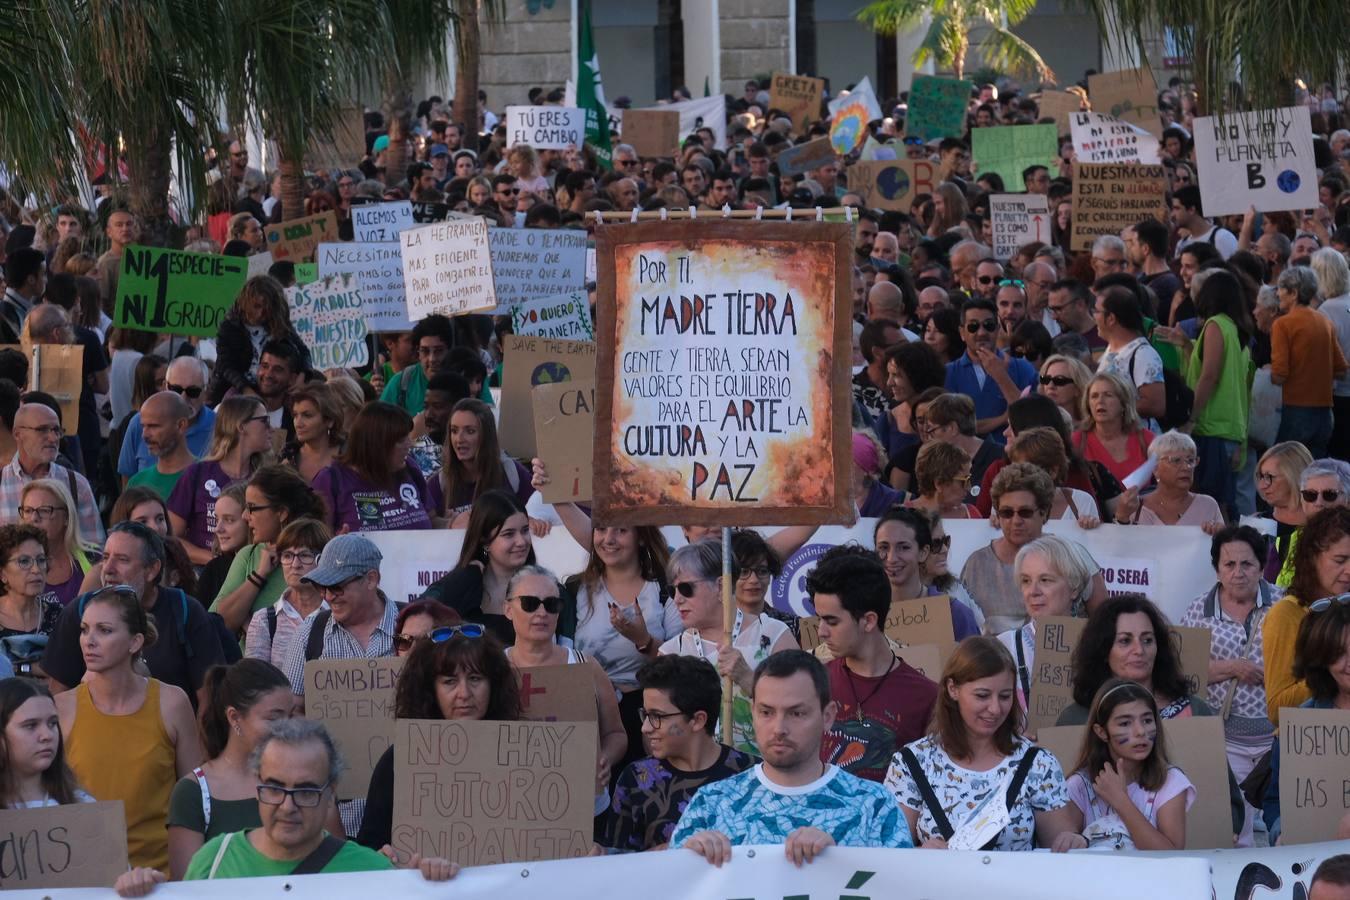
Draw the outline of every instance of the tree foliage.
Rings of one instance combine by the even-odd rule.
[[[1054,74],[1034,47],[1009,29],[1026,18],[1035,7],[1036,0],[875,0],[858,13],[859,20],[886,36],[920,27],[927,17],[928,30],[913,59],[917,65],[932,60],[962,77],[971,42],[971,31],[977,29],[983,32],[977,44],[977,52],[986,64],[1000,70],[1042,80],[1052,80]]]

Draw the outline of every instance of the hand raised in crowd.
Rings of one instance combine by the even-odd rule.
[[[1004,358],[999,356],[993,349],[983,346],[978,346],[975,350],[977,361],[989,376],[997,381],[1008,378],[1008,361]]]
[[[811,862],[827,848],[836,844],[832,836],[815,827],[806,826],[797,829],[789,834],[785,843],[785,854],[788,860],[798,867]]]
[[[1138,488],[1132,488],[1128,489],[1117,498],[1114,515],[1117,524],[1126,524],[1133,521],[1139,510],[1141,502]]]
[[[168,881],[167,876],[155,869],[140,867],[130,869],[118,877],[113,888],[120,897],[129,898],[135,898],[147,896],[152,892],[156,885]]]
[[[531,484],[537,490],[541,490],[550,483],[546,464],[541,458],[536,457],[531,460],[532,468],[532,475]]]
[[[682,847],[693,851],[718,868],[731,860],[732,852],[732,846],[729,837],[721,832],[710,830],[706,830],[695,833],[685,840]]]
[[[608,606],[609,615],[611,624],[619,634],[638,647],[644,647],[651,639],[650,633],[640,612],[631,618],[626,615],[624,610],[616,604],[611,602]],[[633,607],[636,613],[638,608]]]

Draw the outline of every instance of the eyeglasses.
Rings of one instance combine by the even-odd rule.
[[[426,637],[434,643],[443,643],[459,635],[469,639],[479,639],[487,632],[485,626],[473,622],[455,626],[441,626],[430,631]]]
[[[1100,257],[1095,257],[1094,261],[1106,266],[1114,268],[1127,266],[1127,263],[1125,259],[1107,259]]]
[[[1003,279],[998,282],[998,287],[1010,286],[1014,286],[1022,289],[1025,286],[1023,281],[1019,279]]]
[[[343,581],[338,584],[329,586],[319,586],[319,591],[322,597],[326,597],[341,598],[349,587],[364,576],[360,575]]]
[[[534,613],[542,606],[548,615],[557,615],[561,610],[561,598],[557,596],[541,597],[530,595],[521,595],[516,597],[506,599],[516,601],[525,613]]]
[[[506,195],[516,195],[520,193],[520,189],[516,188],[498,188],[496,192]]]
[[[251,515],[261,511],[270,510],[276,508],[274,504],[254,504],[246,503],[243,508],[245,513]]]
[[[396,650],[401,651],[408,651],[418,639],[430,637],[431,632],[427,632],[421,635],[411,634],[396,634],[393,639],[393,644]]]
[[[48,520],[52,518],[58,513],[65,513],[66,509],[62,507],[47,505],[34,507],[32,506],[20,506],[18,509],[19,516],[23,519],[30,519],[36,522],[40,522]]]
[[[665,720],[677,716],[688,716],[688,714],[679,711],[673,712],[663,712],[651,711],[641,707],[638,711],[640,721],[645,724],[650,724],[653,729],[660,729]]]
[[[1038,512],[1036,508],[1024,507],[1012,508],[1006,507],[1002,507],[997,510],[999,518],[1005,521],[1011,520],[1015,517],[1025,520],[1030,520],[1035,517]]]
[[[963,486],[968,486],[972,479],[970,473],[950,480],[954,483]]]
[[[288,550],[282,552],[279,558],[282,565],[291,565],[298,564],[307,566],[313,564],[318,558],[316,554],[311,551],[294,551]]]
[[[1277,477],[1277,475],[1273,473],[1263,472],[1259,472],[1257,475],[1258,482],[1268,485],[1272,484]]]
[[[250,423],[256,421],[270,421],[270,415],[264,414],[250,417],[245,420],[245,424]]]
[[[988,333],[993,333],[997,331],[998,325],[996,319],[989,319],[980,321],[974,321],[966,323],[966,331],[971,334],[976,334],[982,328]]]
[[[768,580],[771,575],[770,569],[766,566],[757,566],[755,567],[746,567],[741,569],[738,578],[744,580],[753,577],[761,581]]]
[[[49,559],[45,556],[38,556],[36,557],[24,555],[10,558],[9,562],[24,570],[30,570],[47,571],[49,564]]]
[[[176,385],[172,383],[166,383],[165,388],[170,391],[177,393],[191,399],[196,399],[200,397],[203,392],[204,388],[200,386],[188,386]]]
[[[614,164],[627,168],[639,166],[639,161],[635,160],[616,160]]]
[[[1161,458],[1161,461],[1166,463],[1171,466],[1186,468],[1195,468],[1198,464],[1198,459],[1194,456],[1166,456]]]
[[[1319,496],[1324,503],[1335,503],[1341,498],[1341,491],[1334,489],[1325,489],[1320,491],[1308,489],[1305,489],[1300,491],[1302,497],[1305,502],[1310,503],[1316,502]]]
[[[950,535],[945,535],[940,538],[934,538],[930,541],[929,550],[935,553],[942,553],[947,552],[950,548],[952,539]]]
[[[707,582],[707,579],[699,580],[678,582],[672,585],[675,591],[681,596],[688,598],[692,598],[696,592],[696,585]]]
[[[1057,387],[1066,387],[1074,383],[1073,379],[1067,376],[1058,376],[1042,375],[1039,379],[1040,385],[1053,385]]]
[[[1335,596],[1319,599],[1310,604],[1308,608],[1310,612],[1319,613],[1323,612],[1329,609],[1334,605],[1338,605],[1350,603],[1350,593],[1346,593]]]
[[[257,798],[260,803],[273,806],[281,806],[285,801],[287,797],[291,798],[297,808],[314,808],[320,804],[324,792],[328,789],[330,782],[318,787],[287,788],[277,785],[259,783],[256,788]]]
[[[52,426],[15,426],[15,430],[22,429],[32,431],[43,437],[55,437],[59,439],[63,436],[64,432],[62,427],[58,425]]]

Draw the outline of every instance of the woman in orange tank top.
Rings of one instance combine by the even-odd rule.
[[[94,593],[84,601],[81,617],[80,645],[88,673],[83,683],[56,698],[70,766],[86,790],[100,801],[123,800],[126,818],[130,865],[168,871],[166,818],[172,785],[202,762],[202,752],[190,704],[182,689],[139,674],[133,664],[157,636],[155,625],[133,588],[120,584]]]

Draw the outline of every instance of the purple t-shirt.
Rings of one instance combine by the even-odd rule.
[[[210,548],[216,527],[215,502],[224,491],[237,480],[230,476],[217,461],[198,461],[185,469],[174,488],[167,502],[167,509],[186,521],[187,527],[184,537],[191,543],[201,548]]]
[[[458,484],[454,497],[447,508],[440,472],[436,472],[428,484],[432,509],[436,515],[451,519],[463,512],[471,508],[476,493],[477,483]],[[502,463],[506,480],[499,488],[510,493],[514,493],[523,505],[527,503],[534,492],[531,471],[514,459],[504,458]],[[506,470],[507,465],[513,468],[517,486],[512,490],[510,476]]]
[[[431,529],[432,508],[425,478],[411,459],[395,477],[396,487],[391,491],[376,487],[351,468],[335,462],[319,472],[312,482],[313,489],[333,508],[332,522],[335,532],[346,525],[351,532],[364,531]]]

